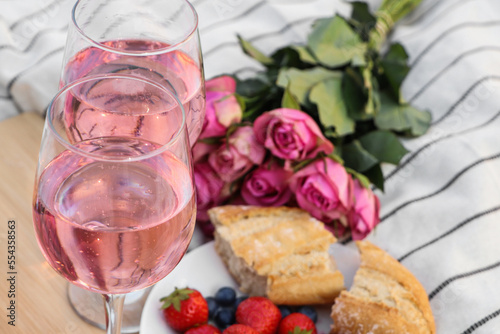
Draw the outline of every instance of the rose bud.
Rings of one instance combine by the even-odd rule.
[[[217,171],[220,178],[225,182],[232,182],[243,176],[247,172],[255,165],[259,165],[263,162],[266,152],[265,148],[256,141],[255,135],[251,126],[239,127],[229,138],[227,142],[222,143],[218,149],[210,154],[208,160],[212,168]]]
[[[358,180],[354,180],[354,198],[355,202],[351,210],[347,216],[353,240],[360,240],[366,237],[380,221],[379,215],[380,205],[379,199],[369,188],[365,188]]]
[[[267,206],[280,206],[286,204],[293,195],[288,185],[288,181],[293,174],[291,171],[285,170],[275,163],[270,166],[267,164],[263,164],[246,177],[241,189],[241,194],[244,200],[250,205]]]
[[[282,159],[299,161],[315,157],[320,152],[327,154],[333,153],[334,145],[324,137],[319,127],[313,119],[307,114],[299,110],[282,108],[267,112],[258,117],[254,123],[254,130],[256,134],[257,140],[270,150],[273,155]]]
[[[235,96],[236,84],[234,78],[227,76],[222,76],[206,81],[206,113],[201,133],[199,139],[222,136],[225,135],[228,127],[233,124],[241,122],[242,116],[242,110]]]
[[[329,158],[319,159],[296,172],[292,178],[290,186],[292,190],[295,194],[298,205],[307,211],[316,218],[326,223],[329,223],[340,218],[348,213],[352,205],[352,196],[353,186],[352,179],[343,166]]]

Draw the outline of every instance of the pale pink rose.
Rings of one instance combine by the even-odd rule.
[[[282,168],[277,164],[273,164],[270,166],[266,163],[263,164],[246,177],[241,189],[241,194],[246,203],[253,205],[264,206],[280,206],[285,204],[289,201],[293,194],[289,188],[288,182],[293,173]]]
[[[359,181],[355,179],[354,184],[354,196],[355,202],[351,210],[348,215],[349,224],[353,240],[360,240],[365,238],[380,221],[379,215],[380,205],[379,199],[370,189],[363,187]]]
[[[316,161],[295,173],[291,181],[291,189],[295,194],[298,205],[307,211],[316,218],[326,223],[329,223],[340,218],[348,213],[352,205],[353,197],[352,191],[353,186],[351,177],[342,165],[328,158],[324,158]]]
[[[251,126],[244,126],[237,129],[229,138],[227,142],[223,142],[219,148],[210,154],[208,160],[211,166],[218,174],[221,179],[225,182],[232,182],[243,176],[247,172],[255,165],[261,164],[264,159],[266,151],[264,147],[256,141],[255,135]]]
[[[209,221],[207,210],[222,203],[227,198],[223,192],[225,184],[218,176],[218,174],[213,170],[209,164],[205,162],[206,163],[199,163],[194,166],[194,175],[197,198],[197,220],[202,221]]]
[[[206,113],[201,133],[199,139],[222,136],[225,135],[228,127],[233,124],[241,122],[242,116],[242,110],[234,94],[235,93],[236,85],[234,78],[227,76],[222,76],[206,81]]]
[[[287,160],[294,160],[299,161],[315,157],[320,152],[327,154],[333,153],[334,145],[324,137],[319,127],[313,119],[307,114],[299,110],[282,108],[267,112],[258,117],[254,123],[254,130],[259,141],[277,157]]]

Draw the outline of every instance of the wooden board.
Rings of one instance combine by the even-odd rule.
[[[25,114],[0,122],[0,285],[0,333],[16,334],[41,333],[54,334],[105,333],[86,323],[75,314],[68,302],[66,294],[68,283],[61,277],[45,262],[37,244],[33,230],[31,208],[33,185],[41,136],[43,128],[43,118],[34,114]],[[15,269],[10,270],[7,262],[9,221],[15,221]],[[9,305],[13,299],[15,303],[15,327],[8,324]],[[10,283],[6,279],[15,275],[15,297],[9,298]],[[11,276],[12,270],[17,274]]]

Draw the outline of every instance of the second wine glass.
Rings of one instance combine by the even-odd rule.
[[[78,0],[74,6],[69,27],[61,76],[61,87],[84,76],[109,73],[132,75],[152,80],[166,87],[176,94],[183,104],[186,114],[186,120],[191,146],[195,143],[201,131],[205,113],[205,96],[203,64],[198,29],[198,16],[192,5],[187,0],[164,0],[148,1],[126,0]]]

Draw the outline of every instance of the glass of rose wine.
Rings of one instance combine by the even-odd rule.
[[[182,258],[192,237],[196,216],[196,205],[193,181],[191,152],[182,102],[171,91],[151,80],[119,74],[109,74],[84,77],[64,87],[54,98],[48,108],[41,145],[33,199],[33,216],[35,233],[40,247],[47,261],[57,272],[74,285],[102,295],[105,301],[108,334],[120,334],[123,303],[126,294],[151,286],[168,274]],[[148,131],[159,127],[163,131]]]
[[[192,5],[186,0],[78,0],[73,7],[63,61],[60,83],[61,87],[86,76],[101,74],[122,74],[135,76],[153,81],[173,91],[182,102],[186,115],[186,122],[190,142],[193,146],[201,131],[205,113],[205,89],[202,58],[198,28],[198,16]],[[100,328],[105,327],[105,318],[100,309],[100,296],[81,289],[73,285],[69,285],[68,292],[70,304],[79,315],[88,322]],[[126,295],[122,333],[137,333],[140,326],[140,315],[150,289]],[[161,127],[150,127],[143,130],[153,132],[162,131]],[[94,123],[90,120],[86,125],[85,131],[89,132]]]

